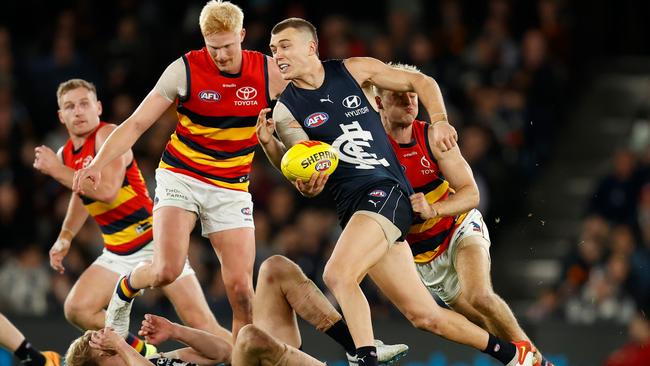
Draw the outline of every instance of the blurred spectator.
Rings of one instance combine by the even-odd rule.
[[[613,162],[613,172],[605,177],[599,182],[595,191],[589,204],[589,212],[600,215],[609,221],[620,223],[627,223],[631,222],[634,214],[637,194],[636,190],[635,171],[635,158],[632,152],[628,150],[621,149],[616,152]]]
[[[43,254],[39,247],[31,245],[21,251],[17,256],[6,261],[0,268],[0,286],[5,289],[0,296],[0,305],[15,314],[40,316],[45,315],[48,309],[47,302],[47,296],[49,292],[50,282],[50,275],[44,263]]]

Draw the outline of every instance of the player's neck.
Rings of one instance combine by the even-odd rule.
[[[302,89],[314,90],[319,88],[323,85],[325,78],[325,71],[322,64],[319,60],[318,63],[314,63],[299,77],[293,80],[292,81],[295,86]]]
[[[397,143],[404,144],[409,144],[412,140],[412,124],[404,125],[406,124],[398,124],[390,123],[388,129],[389,127],[389,133]]]
[[[70,134],[70,139],[72,143],[74,150],[78,149],[84,145],[89,134],[83,135],[84,136],[74,135]]]

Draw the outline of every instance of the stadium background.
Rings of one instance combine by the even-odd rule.
[[[310,19],[319,29],[321,58],[338,58],[367,55],[383,60],[413,63],[439,82],[464,155],[472,166],[482,193],[481,208],[486,216],[492,238],[493,279],[496,290],[510,303],[527,332],[558,365],[600,365],[615,350],[630,341],[650,345],[649,326],[645,316],[650,300],[650,61],[650,26],[643,20],[650,12],[650,3],[633,1],[574,2],[559,0],[514,1],[408,0],[310,2],[257,0],[234,2],[244,7],[247,35],[243,47],[268,53],[269,30],[276,22],[291,15]],[[62,276],[48,267],[47,251],[55,239],[67,205],[68,191],[32,169],[33,148],[41,143],[57,149],[68,136],[56,118],[56,86],[62,81],[79,76],[95,83],[104,106],[103,120],[119,123],[129,115],[153,85],[164,68],[182,53],[202,46],[197,18],[204,1],[166,2],[143,0],[46,2],[27,0],[2,3],[0,16],[0,310],[14,321],[39,348],[64,351],[67,343],[79,333],[63,319],[62,303],[75,279],[101,250],[97,228],[91,219],[75,239]],[[339,231],[327,196],[305,201],[269,165],[261,152],[256,159],[251,187],[254,199],[258,263],[275,252],[292,258],[325,290],[320,274]],[[386,341],[410,343],[412,351],[402,365],[488,365],[492,363],[478,353],[413,329],[368,282],[363,285],[372,306],[376,335]],[[189,255],[215,314],[229,325],[229,310],[216,258],[205,239],[193,236]],[[150,186],[154,184],[153,171],[175,122],[171,110],[143,136],[133,150]],[[337,366],[343,356],[327,338],[305,328],[305,350]],[[145,311],[174,317],[172,308],[155,290],[135,301],[134,325]],[[0,353],[0,365],[11,365],[11,355]]]

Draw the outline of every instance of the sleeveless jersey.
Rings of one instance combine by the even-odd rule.
[[[391,143],[409,181],[412,185],[415,192],[423,192],[429,204],[446,199],[454,191],[449,186],[438,166],[430,147],[428,137],[429,123],[415,120],[412,127],[413,140],[407,144],[400,144],[390,137]],[[454,231],[464,219],[467,213],[452,217],[438,217],[424,220],[416,216],[407,236],[407,240],[411,248],[416,263],[428,263],[444,252],[447,248]]]
[[[159,167],[190,176],[212,185],[235,190],[248,191],[250,171],[255,149],[258,143],[255,127],[259,111],[271,104],[268,92],[267,59],[262,53],[243,50],[242,69],[239,74],[225,74],[218,69],[205,46],[202,50],[188,52],[183,56],[187,78],[187,94],[176,99],[178,123],[162,155]]]
[[[98,224],[102,233],[105,248],[109,251],[119,255],[127,255],[137,251],[153,239],[152,224],[152,209],[153,203],[149,195],[142,175],[134,158],[126,170],[125,177],[116,199],[109,204],[81,195],[80,196],[85,207]],[[71,140],[67,140],[62,152],[64,164],[72,169],[77,170],[87,166],[92,160],[96,152],[95,140],[97,131],[108,123],[102,122],[87,138],[83,146],[75,150]]]
[[[364,191],[382,182],[392,182],[399,185],[408,197],[413,191],[402,171],[383,127],[380,117],[371,106],[357,82],[348,71],[341,60],[331,60],[322,62],[325,72],[324,82],[318,89],[310,90],[299,88],[290,83],[278,99],[286,106],[303,128],[310,139],[325,142],[331,145],[339,152],[340,158],[338,167],[329,178],[328,185],[335,199],[339,216],[342,217],[350,205],[359,200]]]

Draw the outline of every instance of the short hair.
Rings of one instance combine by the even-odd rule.
[[[416,72],[420,72],[420,71],[416,66],[408,64],[402,63],[397,63],[389,62],[388,65],[396,69],[404,70],[409,71]],[[372,87],[374,94],[381,97],[385,90],[382,89],[373,84]]]
[[[92,335],[94,331],[87,330],[83,335],[72,342],[65,355],[65,362],[67,366],[96,366],[99,364],[92,353],[92,349],[89,343]]]
[[[71,79],[66,81],[59,84],[57,91],[57,102],[60,106],[61,99],[63,95],[72,90],[79,88],[84,88],[93,93],[97,98],[97,93],[96,88],[94,84],[85,80],[76,78],[78,79]]]
[[[228,1],[216,0],[209,0],[202,9],[199,18],[199,23],[202,35],[205,36],[220,32],[239,32],[243,27],[243,23],[244,15],[242,9],[238,6]]]
[[[292,17],[293,18],[288,18],[276,24],[271,30],[271,34],[274,35],[286,29],[290,28],[294,28],[299,30],[308,32],[316,43],[318,46],[318,40],[317,31],[314,25],[308,21],[302,18]]]

